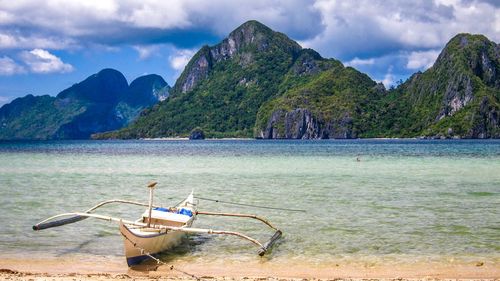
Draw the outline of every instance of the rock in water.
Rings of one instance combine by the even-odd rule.
[[[205,135],[202,129],[200,128],[196,128],[192,130],[189,137],[190,140],[201,140],[205,139]]]

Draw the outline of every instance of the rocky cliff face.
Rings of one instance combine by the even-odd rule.
[[[500,70],[500,49],[498,45],[481,35],[460,34],[450,40],[439,56],[432,68],[423,73],[415,75],[401,86],[394,94],[398,94],[398,104],[406,104],[407,112],[403,112],[409,117],[401,117],[406,123],[394,123],[394,127],[403,128],[409,136],[421,135],[435,137],[449,137],[472,138],[500,137],[496,118],[499,114],[500,94],[500,78],[498,74]]]
[[[274,47],[276,47],[274,41],[281,41],[280,48],[284,48],[286,52],[293,53],[297,53],[302,49],[300,45],[286,37],[286,35],[273,31],[266,26],[256,21],[248,21],[230,33],[228,37],[221,42],[210,49],[211,56],[215,62],[219,62],[225,60],[233,58],[237,54],[247,49],[249,51],[264,52],[268,51]]]
[[[458,111],[466,106],[474,98],[473,91],[472,82],[469,76],[462,73],[453,74],[452,77],[448,82],[445,89],[442,103],[440,111],[436,119],[436,122],[448,116],[451,116]]]
[[[185,93],[190,91],[194,89],[200,82],[207,78],[210,71],[212,67],[212,59],[209,46],[204,46],[192,59],[187,66],[188,71],[185,70],[177,81],[173,89],[180,89],[180,93]]]
[[[303,49],[300,53],[292,68],[294,74],[298,76],[314,75],[321,71],[326,70],[321,68],[318,62],[322,60],[322,57],[315,51],[311,49]]]
[[[481,36],[473,36],[465,34],[461,34],[453,38],[437,59],[435,68],[443,68],[441,76],[447,76],[448,80],[445,87],[443,100],[441,109],[436,119],[439,120],[447,116],[451,116],[463,108],[475,98],[474,92],[481,86],[477,84],[484,84],[489,87],[500,90],[500,78],[496,75],[500,68],[498,64],[500,61],[500,50],[498,45]],[[478,77],[481,83],[472,81]],[[462,61],[462,69],[457,69]]]
[[[301,51],[301,47],[295,42],[279,32],[273,31],[262,24],[255,21],[248,21],[230,33],[228,37],[214,46],[205,46],[198,51],[189,62],[173,88],[170,97],[158,106],[144,113],[131,127],[108,136],[128,138],[176,136],[188,136],[193,128],[200,127],[210,137],[224,136],[229,137],[251,137],[257,112],[262,103],[268,100],[272,97],[280,94],[283,80]],[[316,71],[315,67],[304,71]]]
[[[328,122],[315,116],[307,109],[298,108],[288,112],[281,110],[274,111],[271,116],[265,129],[259,132],[259,138],[268,139],[328,139],[332,138],[339,139],[345,139],[356,138],[356,134],[353,130],[353,119],[347,114],[339,120],[333,120]]]
[[[303,49],[295,42],[255,21],[250,21],[239,27],[220,43],[214,46],[205,46],[191,59],[172,90],[169,98],[150,109],[144,111],[138,119],[126,129],[99,136],[103,138],[131,138],[181,136],[189,136],[192,129],[198,127],[204,131],[208,137],[244,137],[309,139],[375,137],[446,137],[477,138],[500,137],[499,120],[500,110],[499,45],[480,35],[459,34],[448,43],[433,66],[423,73],[417,73],[396,89],[388,91],[364,74],[333,59],[324,59],[315,50]]]
[[[287,52],[294,53],[298,53],[302,48],[295,42],[288,39],[285,35],[273,31],[266,26],[256,21],[248,21],[233,31],[220,43],[212,47],[206,46],[202,47],[193,57],[177,81],[174,87],[174,92],[186,93],[192,90],[201,82],[208,77],[214,66],[216,64],[226,60],[234,59],[237,55],[239,64],[243,66],[251,64],[254,58],[255,53],[271,51],[272,48],[283,48]]]
[[[259,111],[256,124],[256,130],[254,136],[258,138],[322,139],[337,138],[345,139],[358,137],[359,132],[363,131],[363,122],[355,123],[355,119],[362,120],[366,117],[366,105],[375,100],[385,93],[385,89],[380,90],[379,86],[366,75],[359,72],[352,68],[346,68],[339,61],[323,59],[312,50],[307,50],[300,55],[291,69],[289,74],[306,82],[293,85],[282,95],[264,104]]]
[[[265,129],[260,131],[260,137],[266,139],[319,139],[325,137],[322,135],[323,129],[317,118],[314,118],[309,110],[299,108],[288,112],[281,110],[277,110],[272,113]]]
[[[496,103],[487,97],[483,97],[480,103],[479,110],[477,113],[475,113],[472,119],[476,119],[477,120],[467,133],[465,137],[478,138],[500,138],[500,111],[497,103]]]

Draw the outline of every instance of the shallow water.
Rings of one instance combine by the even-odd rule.
[[[266,217],[285,232],[284,238],[266,259],[272,262],[308,260],[313,263],[361,260],[373,262],[402,261],[500,259],[500,140],[447,140],[443,141],[413,140],[245,141],[216,141],[84,141],[20,142],[0,142],[0,256],[21,255],[62,257],[76,254],[88,256],[123,256],[122,239],[115,224],[89,219],[76,224],[37,232],[31,230],[32,225],[44,218],[62,212],[84,210],[103,200],[117,198],[148,201],[147,181],[157,180],[156,203],[173,206],[193,189],[196,196],[235,202],[307,210],[303,213],[241,207],[200,200],[200,210],[254,213]],[[161,257],[165,260],[214,261],[229,259],[242,262],[259,260],[255,246],[237,238],[201,235],[187,237],[184,243],[172,252]],[[194,226],[239,231],[264,240],[273,233],[263,225],[245,219],[204,217],[200,216]],[[134,219],[144,211],[141,207],[109,206],[99,212]]]

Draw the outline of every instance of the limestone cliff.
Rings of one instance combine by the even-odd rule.
[[[500,46],[481,35],[459,34],[450,40],[437,59],[433,66],[423,73],[415,74],[396,90],[390,93],[388,101],[386,105],[398,111],[390,110],[380,117],[386,119],[395,116],[399,119],[387,129],[396,135],[413,136],[480,138],[500,137],[499,119],[500,109]],[[394,104],[389,106],[389,100]]]

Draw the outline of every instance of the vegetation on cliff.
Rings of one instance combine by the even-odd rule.
[[[432,67],[423,73],[416,73],[396,89],[388,93],[380,103],[376,126],[369,131],[372,136],[410,137],[425,136],[479,138],[500,138],[500,46],[481,35],[459,34],[452,39],[445,47]]]
[[[324,59],[315,50],[301,48],[296,42],[256,21],[249,21],[234,30],[226,39],[214,46],[204,46],[194,55],[171,89],[159,75],[142,76],[128,85],[122,74],[114,70],[104,70],[65,90],[55,97],[44,96],[40,97],[28,96],[16,100],[0,109],[0,139],[34,139],[87,138],[91,135],[95,139],[123,138],[189,137],[195,128],[209,138],[230,137],[282,138],[305,139],[378,137],[500,138],[500,46],[481,35],[460,34],[451,39],[430,69],[415,74],[396,88],[389,90],[366,75],[333,59]]]
[[[275,32],[255,21],[250,21],[239,27],[219,44],[211,47],[205,46],[193,57],[173,87],[171,97],[163,102],[143,112],[136,122],[123,130],[97,135],[100,138],[129,138],[187,136],[194,127],[201,127],[208,137],[305,138],[408,137],[428,136],[481,138],[500,137],[499,122],[500,62],[498,45],[479,35],[459,34],[448,43],[434,65],[424,73],[416,73],[396,89],[387,90],[364,74],[333,59],[324,59],[314,50],[304,49],[281,33]]]

